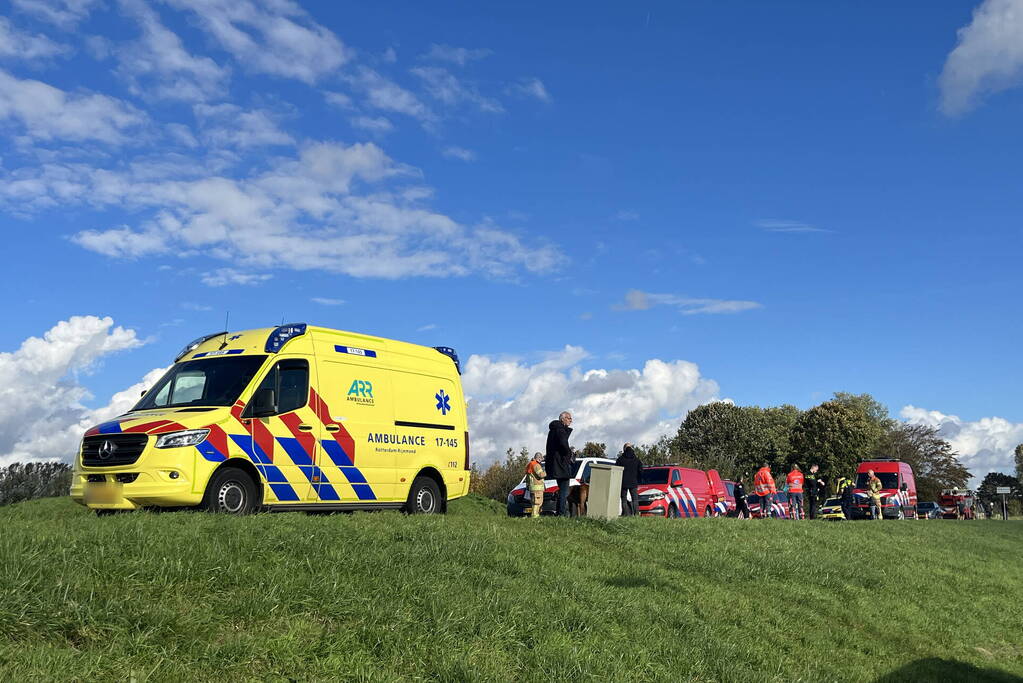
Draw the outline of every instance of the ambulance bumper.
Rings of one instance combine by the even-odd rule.
[[[91,472],[76,471],[73,477],[70,495],[74,501],[91,509],[132,510],[150,506],[171,507],[195,506],[201,502],[203,494],[193,492],[193,483],[185,472],[173,468],[147,471]]]

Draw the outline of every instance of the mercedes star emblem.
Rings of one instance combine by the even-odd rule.
[[[102,460],[106,460],[110,458],[113,454],[117,447],[109,440],[105,440],[100,447],[98,453],[98,457]]]

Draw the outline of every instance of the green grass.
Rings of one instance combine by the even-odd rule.
[[[325,680],[775,680],[824,681],[969,680],[1010,681],[1023,674],[1023,563],[1023,523],[1013,521],[844,523],[728,520],[616,520],[507,519],[498,503],[473,497],[452,504],[449,516],[407,517],[394,513],[334,515],[270,514],[239,518],[192,513],[136,513],[99,518],[61,498],[0,507],[0,680]]]

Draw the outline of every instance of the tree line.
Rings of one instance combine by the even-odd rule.
[[[913,425],[891,418],[888,409],[870,395],[838,392],[829,400],[804,411],[790,405],[769,407],[743,406],[720,402],[701,405],[688,413],[675,434],[636,448],[637,455],[648,465],[672,464],[703,469],[717,469],[726,480],[743,476],[748,480],[764,461],[781,481],[794,463],[805,469],[812,463],[818,464],[831,492],[841,477],[854,475],[858,462],[875,458],[891,458],[907,462],[913,467],[919,500],[936,501],[943,488],[965,488],[972,476],[949,443],[941,438],[936,427]],[[521,479],[530,453],[524,446],[517,452],[509,448],[504,459],[483,470],[473,467],[471,491],[501,501]],[[605,444],[589,442],[576,451],[577,456],[608,456]],[[1023,468],[1023,443],[1016,450],[1017,477],[1001,475],[1013,480],[1018,491]]]
[[[72,474],[72,466],[66,463],[51,462],[15,463],[5,467],[0,467],[0,506],[38,498],[67,495],[71,486]]]

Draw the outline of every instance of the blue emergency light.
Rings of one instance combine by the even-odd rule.
[[[295,337],[300,336],[305,334],[307,330],[307,323],[292,323],[294,324],[283,325],[276,328],[271,333],[268,338],[265,345],[265,351],[268,353],[277,353],[287,341]]]
[[[457,353],[453,348],[449,347],[442,346],[434,347],[434,349],[443,354],[449,357],[453,360],[459,375],[461,374],[460,362]]]

